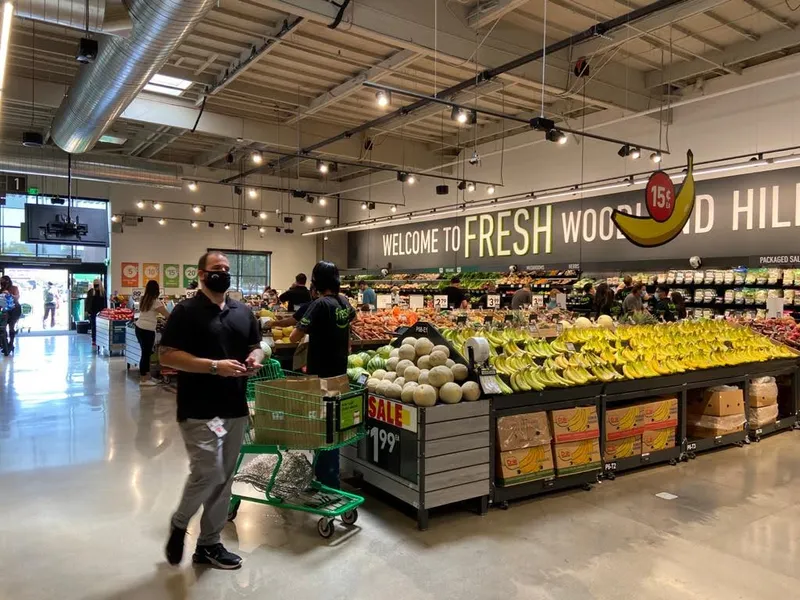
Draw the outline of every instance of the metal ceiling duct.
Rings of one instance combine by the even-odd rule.
[[[182,188],[180,168],[129,157],[106,155],[84,155],[72,157],[72,179],[164,188]],[[18,146],[1,146],[0,151],[0,172],[5,172],[50,177],[67,178],[68,174],[67,158],[63,153],[54,148],[30,149]]]
[[[128,9],[134,25],[128,37],[103,37],[99,42],[99,53],[94,63],[81,67],[75,82],[59,107],[52,124],[51,137],[60,148],[73,154],[86,152],[95,145],[103,133],[124,110],[199,22],[216,4],[216,0],[129,0]]]
[[[127,36],[132,28],[132,22],[127,9],[121,0],[18,0],[15,4],[15,15],[21,17],[85,31],[87,27],[90,32],[121,36]]]

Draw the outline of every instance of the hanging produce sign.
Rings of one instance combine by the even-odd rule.
[[[529,205],[482,213],[466,213],[445,219],[405,222],[394,227],[348,232],[348,268],[370,268],[376,264],[393,263],[393,270],[416,269],[438,269],[445,265],[461,265],[479,270],[507,270],[510,264],[566,268],[571,264],[601,263],[664,260],[685,261],[696,255],[706,259],[717,257],[751,257],[751,265],[794,264],[800,250],[800,167],[749,174],[697,182],[693,201],[688,180],[671,194],[672,202],[667,201],[670,189],[662,177],[653,177],[644,195],[641,189],[549,204],[532,199]],[[625,232],[642,247],[633,250],[630,242],[614,217],[616,211],[618,220],[627,215],[643,219],[631,224],[624,222]]]
[[[160,264],[156,263],[143,263],[142,269],[143,275],[143,281],[145,284],[152,280],[153,281],[159,282],[160,268]]]
[[[183,267],[183,287],[188,288],[192,282],[196,282],[198,274],[196,265],[184,264]]]
[[[179,287],[180,281],[180,266],[177,264],[164,264],[164,288],[175,288]]]
[[[121,265],[121,287],[127,288],[130,287],[139,287],[139,263],[122,262]]]
[[[616,226],[625,237],[635,245],[647,248],[661,246],[675,239],[683,230],[690,217],[695,204],[695,187],[693,173],[693,155],[690,149],[687,153],[688,169],[680,190],[676,197],[671,178],[664,171],[657,171],[651,175],[645,188],[646,206],[649,216],[637,216],[620,212],[617,208],[614,212],[612,218]]]

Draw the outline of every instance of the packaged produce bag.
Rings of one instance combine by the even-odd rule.
[[[693,414],[689,413],[687,420],[687,430],[689,438],[704,438],[721,436],[742,431],[744,426],[745,421],[744,414],[738,415],[732,415],[720,417],[701,414]]]
[[[778,387],[774,377],[763,377],[750,380],[749,386],[748,407],[763,407],[777,404],[778,398]]]

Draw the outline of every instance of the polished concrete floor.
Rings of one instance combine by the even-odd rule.
[[[509,511],[493,510],[483,518],[461,510],[432,518],[430,531],[419,533],[412,519],[377,500],[368,499],[356,529],[327,542],[318,537],[313,518],[294,513],[282,513],[254,504],[243,504],[236,522],[225,529],[224,542],[245,557],[245,567],[235,572],[167,568],[161,555],[169,518],[187,472],[185,454],[174,420],[174,396],[161,389],[140,390],[120,359],[95,358],[85,336],[19,339],[19,354],[0,363],[0,600],[102,599],[151,600],[261,598],[276,600],[345,599],[441,600],[455,598],[549,600],[789,599],[800,595],[800,433],[786,432],[743,449],[730,448],[673,468],[665,466],[623,476],[587,492],[577,491],[512,505]],[[666,491],[678,497],[667,501],[655,494]]]

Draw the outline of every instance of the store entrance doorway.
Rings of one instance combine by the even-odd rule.
[[[67,269],[41,268],[20,268],[15,267],[4,269],[4,274],[9,276],[20,291],[20,304],[23,310],[23,315],[16,328],[21,331],[57,333],[67,333],[70,329],[70,311],[69,274]]]

